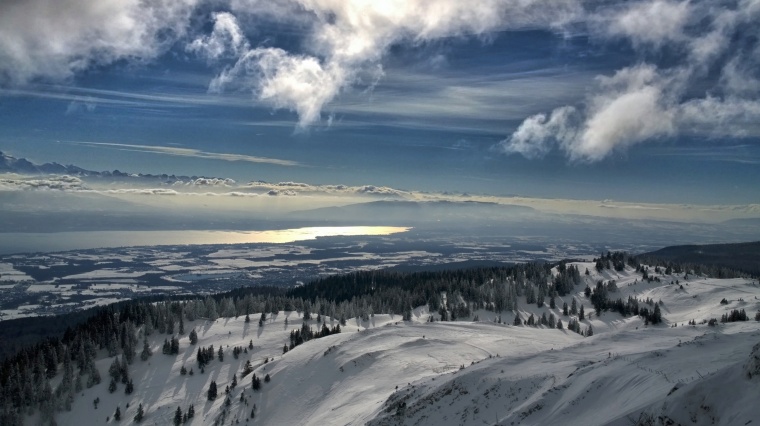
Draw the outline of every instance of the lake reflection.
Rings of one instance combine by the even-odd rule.
[[[409,231],[410,227],[374,226],[345,226],[341,227],[310,227],[276,230],[250,231],[107,231],[44,233],[0,233],[0,254],[6,254],[28,252],[48,252],[113,247],[169,245],[228,244],[263,243],[287,243],[331,236],[373,236],[394,234]]]

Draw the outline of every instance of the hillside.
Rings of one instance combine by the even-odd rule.
[[[647,326],[640,316],[623,317],[615,312],[594,313],[581,285],[570,295],[558,298],[556,309],[518,302],[520,318],[551,313],[568,324],[560,306],[574,297],[586,310],[588,317],[580,322],[583,330],[593,327],[593,336],[585,337],[573,332],[545,327],[513,326],[514,313],[496,313],[480,309],[454,322],[427,322],[430,314],[425,306],[414,309],[411,321],[402,321],[401,315],[375,314],[366,321],[350,318],[342,332],[306,342],[283,354],[290,330],[301,328],[302,316],[293,310],[269,316],[260,328],[256,313],[247,324],[243,316],[185,322],[185,331],[196,329],[199,343],[190,345],[186,334],[179,337],[179,355],[163,355],[160,348],[168,335],[154,333],[147,339],[154,353],[146,362],[137,358],[128,370],[136,391],[126,396],[122,383],[114,393],[108,393],[108,369],[112,362],[101,350],[97,365],[104,382],[78,393],[70,411],[56,414],[57,425],[80,425],[84,419],[99,424],[131,424],[140,403],[145,408],[144,424],[170,424],[179,406],[184,414],[192,404],[196,414],[186,424],[365,424],[385,425],[416,424],[636,424],[656,424],[667,417],[679,424],[742,424],[760,417],[760,406],[746,403],[746,398],[760,393],[760,382],[743,374],[753,346],[760,341],[760,323],[752,319],[760,307],[760,287],[755,280],[655,275],[657,280],[645,281],[633,270],[595,272],[592,263],[578,263],[585,282],[616,279],[616,297],[661,300],[664,324]],[[212,360],[201,374],[196,359],[199,347],[223,347],[224,361]],[[734,309],[745,309],[751,320],[709,326],[701,321],[718,318]],[[226,407],[224,390],[237,373],[238,382]],[[272,378],[257,391],[252,390],[252,375]],[[212,380],[219,386],[219,396],[210,402],[206,395]],[[249,359],[255,371],[241,379],[240,374]],[[248,351],[235,359],[232,352],[236,345]],[[25,416],[25,424],[36,424],[38,415]],[[180,375],[181,367],[194,370],[194,375]],[[121,412],[121,422],[112,419],[117,406]],[[339,322],[326,318],[329,327]],[[317,329],[316,318],[308,322]],[[250,417],[255,404],[255,419]]]
[[[670,246],[659,250],[643,254],[640,258],[652,259],[673,262],[699,264],[733,269],[746,272],[755,276],[760,276],[760,241],[754,242],[723,244],[689,245]]]

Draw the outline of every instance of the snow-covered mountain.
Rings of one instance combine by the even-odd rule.
[[[664,324],[646,325],[642,317],[625,317],[609,311],[597,316],[579,285],[576,293],[557,299],[557,309],[521,302],[517,313],[522,318],[552,313],[567,325],[561,306],[575,298],[588,314],[581,322],[583,329],[593,328],[593,336],[585,337],[571,331],[545,327],[513,326],[514,313],[479,310],[454,322],[428,322],[431,315],[425,306],[414,309],[411,322],[398,315],[376,314],[365,321],[352,317],[339,333],[309,341],[283,353],[290,331],[302,327],[301,313],[281,311],[258,325],[258,312],[247,323],[244,316],[185,322],[178,356],[160,353],[167,335],[154,333],[147,338],[154,355],[142,362],[138,357],[128,369],[135,391],[127,395],[122,384],[111,394],[108,390],[108,370],[113,361],[102,353],[96,363],[104,382],[78,393],[70,411],[56,413],[57,425],[108,424],[132,424],[140,406],[144,409],[143,424],[171,424],[179,408],[184,415],[192,405],[195,413],[186,424],[339,425],[450,425],[555,425],[701,424],[746,425],[760,419],[760,322],[753,319],[760,306],[760,283],[751,279],[715,279],[689,275],[657,275],[658,281],[645,281],[633,269],[596,271],[591,263],[577,263],[580,271],[591,271],[582,278],[589,284],[614,278],[618,289],[614,297],[648,299],[660,303]],[[198,349],[212,346],[223,351],[223,361],[214,358],[201,373],[197,360]],[[717,319],[733,310],[746,310],[750,320],[709,325],[702,321]],[[218,396],[210,401],[206,395],[213,380],[218,387]],[[199,342],[190,345],[187,335],[194,328]],[[252,376],[262,379],[260,390],[252,390]],[[35,424],[39,415],[25,416],[27,424]],[[247,361],[254,371],[241,377]],[[324,318],[329,328],[339,321]],[[321,327],[314,318],[308,322],[313,328]],[[235,358],[233,347],[245,351]],[[235,377],[237,385],[225,393]],[[113,419],[118,406],[121,420]],[[180,374],[183,367],[194,374]]]

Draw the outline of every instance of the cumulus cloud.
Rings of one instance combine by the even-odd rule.
[[[0,83],[13,84],[22,84],[36,78],[65,79],[94,65],[105,65],[121,59],[149,60],[164,52],[174,41],[185,33],[189,17],[197,0],[173,0],[155,1],[133,0],[102,0],[95,2],[87,0],[9,0],[0,3]]]
[[[219,186],[228,187],[235,186],[236,182],[232,179],[226,178],[205,178],[201,177],[201,178],[196,179],[189,182],[190,185],[199,186],[210,186],[215,187]]]
[[[592,162],[602,160],[617,150],[624,150],[636,144],[682,135],[696,134],[713,136],[760,137],[760,100],[757,95],[760,91],[760,30],[754,22],[760,21],[760,2],[753,0],[733,2],[714,2],[722,8],[714,9],[715,4],[684,1],[643,0],[619,7],[603,8],[591,14],[591,20],[603,41],[608,37],[627,39],[640,55],[651,57],[650,61],[621,68],[612,75],[598,77],[597,87],[580,104],[561,106],[549,114],[538,114],[526,118],[511,135],[495,147],[505,153],[519,153],[528,158],[540,158],[556,147],[564,152],[571,161]]]
[[[546,115],[540,114],[526,119],[511,136],[499,145],[505,153],[519,153],[528,158],[541,158],[556,144],[574,161],[599,161],[616,149],[620,149],[644,141],[674,133],[676,114],[670,107],[666,88],[670,80],[661,76],[655,67],[650,65],[640,65],[620,70],[613,77],[599,77],[600,91],[589,99],[582,114],[582,121],[578,116],[578,111],[572,106],[561,107],[552,112],[548,119]]]
[[[0,191],[38,190],[74,191],[86,189],[82,180],[77,177],[65,175],[52,175],[44,177],[25,177],[13,175],[9,177],[0,178]]]
[[[268,195],[280,195],[286,191],[288,195],[305,194],[309,195],[316,194],[357,195],[369,195],[386,196],[409,197],[413,193],[384,186],[366,185],[357,186],[341,185],[319,185],[296,182],[285,182],[273,183],[261,181],[256,181],[245,185],[246,189],[272,192]]]

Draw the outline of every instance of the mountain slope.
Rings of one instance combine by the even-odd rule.
[[[760,321],[747,321],[710,326],[700,322],[737,309],[745,309],[752,318],[759,307],[760,286],[752,280],[657,275],[659,281],[642,281],[634,270],[596,272],[590,263],[577,263],[581,271],[589,266],[588,282],[616,279],[620,297],[661,300],[665,324],[647,327],[642,319],[609,312],[596,316],[578,285],[577,293],[558,300],[558,306],[574,297],[588,309],[589,318],[581,321],[583,328],[593,327],[594,335],[585,338],[574,332],[540,327],[512,326],[513,312],[502,312],[499,324],[497,313],[481,310],[475,312],[481,321],[427,322],[430,315],[425,306],[414,310],[412,321],[401,321],[401,315],[375,315],[366,322],[350,319],[341,333],[313,340],[282,353],[291,329],[300,328],[302,319],[298,312],[281,312],[267,319],[261,328],[254,320],[247,324],[243,317],[185,322],[185,331],[195,328],[200,338],[196,346],[181,335],[179,356],[170,356],[159,353],[166,334],[148,336],[155,355],[145,361],[136,360],[129,368],[136,392],[126,395],[122,384],[113,394],[107,392],[108,357],[97,362],[105,382],[83,391],[74,400],[72,411],[57,414],[58,425],[80,425],[83,420],[115,423],[112,416],[118,405],[124,422],[130,423],[141,403],[145,411],[145,424],[170,424],[178,406],[184,413],[192,403],[196,413],[188,425],[244,423],[275,425],[373,424],[377,425],[418,424],[630,424],[664,415],[681,420],[707,406],[715,424],[742,424],[760,416],[760,406],[749,404],[739,407],[739,395],[760,395],[760,382],[738,377],[754,345],[760,342]],[[224,361],[212,360],[201,375],[196,359],[198,347],[223,347]],[[526,304],[522,298],[518,312],[522,318],[550,311],[567,323],[560,309]],[[247,359],[260,379],[269,373],[271,380],[258,391],[251,390],[251,375],[239,376]],[[211,402],[205,397],[211,381],[216,381],[220,395]],[[225,389],[237,373],[238,386],[230,391],[230,405],[225,405]],[[721,393],[730,384],[738,399],[729,400]],[[237,345],[247,350],[235,360],[231,351]],[[194,369],[194,375],[180,375],[181,366]],[[684,324],[694,318],[698,325]],[[101,398],[95,410],[93,399]],[[255,403],[255,419],[250,418]],[[677,279],[683,285],[669,284]],[[35,416],[26,418],[33,425]],[[328,318],[327,325],[338,324]]]
[[[682,263],[692,263],[723,267],[739,270],[755,275],[760,275],[760,241],[753,242],[726,244],[689,245],[671,246],[641,255],[642,258],[656,259]]]

